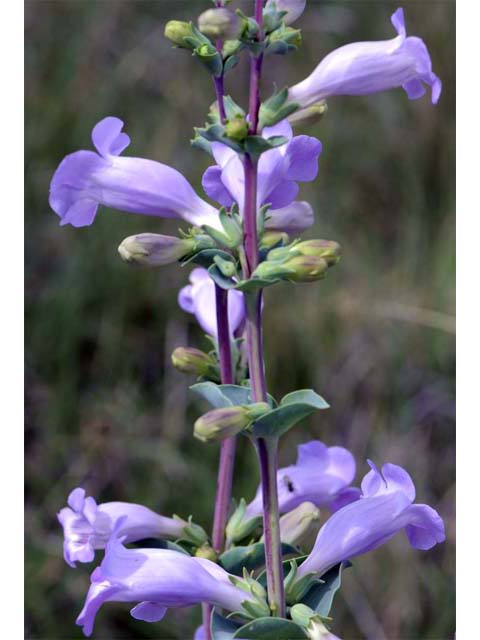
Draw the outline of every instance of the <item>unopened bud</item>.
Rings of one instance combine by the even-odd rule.
[[[227,523],[226,530],[226,536],[229,541],[234,542],[240,541],[248,535],[253,532],[262,521],[262,516],[257,516],[249,517],[246,513],[247,506],[245,501],[242,497],[239,504]]]
[[[269,43],[272,44],[276,42],[285,42],[285,44],[294,46],[298,48],[302,43],[302,35],[301,30],[288,27],[282,29],[278,29],[271,33],[269,37]]]
[[[165,37],[179,47],[186,48],[192,48],[183,39],[187,37],[190,38],[194,37],[191,24],[187,22],[175,20],[171,20],[166,23],[164,33]]]
[[[125,238],[118,248],[119,253],[123,260],[130,263],[152,266],[159,266],[168,264],[176,261],[192,252],[196,246],[195,240],[191,238],[179,238],[157,234],[149,233],[144,233]]]
[[[291,606],[290,613],[293,621],[307,631],[307,637],[311,640],[340,640],[330,632],[325,626],[320,615],[319,615],[309,607],[301,603]]]
[[[260,249],[270,249],[280,243],[287,244],[289,240],[289,236],[285,232],[277,231],[267,231],[262,234],[260,242]]]
[[[294,276],[294,270],[286,265],[287,264],[274,261],[264,261],[258,266],[252,274],[252,278],[265,279],[275,279],[286,278],[290,279],[291,276]]]
[[[204,544],[196,550],[195,555],[196,557],[203,558],[207,559],[213,562],[217,562],[218,555],[212,547],[207,544]]]
[[[293,125],[308,126],[316,123],[327,113],[328,109],[327,102],[323,99],[321,102],[299,110],[294,112],[287,117],[288,121]]]
[[[282,542],[293,545],[299,544],[312,533],[316,530],[320,516],[320,510],[312,503],[307,501],[302,503],[294,509],[281,517],[279,522],[280,526],[280,537]]]
[[[247,137],[248,131],[248,124],[244,115],[237,115],[230,119],[226,122],[225,131],[228,137],[236,141],[243,141]]]
[[[300,255],[292,258],[283,263],[283,266],[288,268],[292,271],[287,277],[288,280],[299,283],[310,282],[324,278],[327,270],[328,270],[328,264],[325,259],[315,256],[306,256]]]
[[[341,256],[341,248],[338,242],[319,239],[312,239],[303,241],[295,245],[294,249],[302,255],[307,256],[316,256],[325,259],[328,265],[332,266],[338,262]]]
[[[278,12],[287,12],[283,19],[287,25],[292,23],[300,17],[304,10],[306,5],[306,0],[268,0],[266,5],[266,9],[274,4]]]
[[[198,349],[190,347],[178,347],[173,352],[171,357],[172,363],[176,369],[183,373],[210,378],[215,377],[216,367],[216,363],[211,356]]]
[[[201,14],[198,19],[198,25],[199,29],[203,34],[212,39],[233,40],[237,38],[241,33],[242,29],[242,19],[237,15],[228,9],[224,8],[214,8],[206,11]]]
[[[229,437],[236,435],[245,429],[256,419],[271,409],[267,403],[255,403],[247,406],[235,406],[213,409],[197,419],[194,425],[194,436],[205,442],[220,440]]]

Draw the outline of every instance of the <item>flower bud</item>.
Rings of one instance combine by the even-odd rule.
[[[150,233],[143,233],[125,238],[118,248],[119,253],[123,260],[130,263],[152,266],[159,266],[168,264],[176,261],[192,252],[196,246],[195,240],[191,238],[179,238]]]
[[[189,347],[178,347],[173,352],[171,357],[172,363],[177,370],[187,374],[193,374],[200,377],[218,378],[218,373],[215,360],[209,355],[198,349]]]
[[[300,17],[304,10],[306,5],[306,0],[268,0],[266,5],[266,9],[274,4],[278,12],[287,12],[283,19],[287,25],[292,23]]]
[[[291,270],[290,274],[287,277],[288,280],[299,283],[310,282],[324,278],[327,270],[328,270],[328,264],[325,259],[315,256],[306,256],[300,255],[292,258],[283,263],[283,266]]]
[[[280,537],[282,542],[293,545],[299,544],[312,533],[316,530],[320,515],[320,510],[312,503],[307,501],[302,503],[294,509],[281,517],[279,522],[280,526]]]
[[[241,540],[251,533],[262,522],[262,517],[258,516],[248,517],[246,514],[246,501],[242,498],[227,524],[225,532],[228,541],[233,542],[237,542]]]
[[[204,558],[209,560],[213,562],[217,562],[218,555],[212,547],[208,544],[204,544],[195,551],[195,557]]]
[[[213,409],[197,419],[194,425],[194,436],[205,442],[219,440],[236,435],[248,427],[254,420],[270,410],[270,406],[266,403],[256,403],[246,406],[235,406]]]
[[[248,131],[248,124],[246,120],[245,116],[238,114],[233,117],[226,122],[225,131],[228,137],[233,140],[241,142],[247,137]]]
[[[260,242],[260,249],[265,250],[270,249],[280,243],[287,244],[289,240],[289,236],[285,232],[279,231],[267,231],[262,234]]]
[[[191,48],[184,40],[185,37],[194,37],[192,30],[191,24],[187,22],[175,20],[169,20],[165,26],[164,34],[166,38],[172,42],[179,47],[186,48]]]
[[[273,44],[276,42],[283,42],[287,45],[290,45],[298,48],[302,43],[302,35],[301,30],[288,27],[282,29],[278,29],[271,33],[269,37],[269,44]]]
[[[316,123],[325,115],[328,110],[327,102],[324,100],[294,112],[287,117],[288,121],[293,125],[308,126]]]
[[[305,629],[310,640],[338,640],[337,636],[331,634],[325,626],[320,615],[319,615],[309,607],[301,603],[293,605],[290,611],[292,619],[294,622]]]
[[[199,29],[203,34],[212,39],[233,40],[237,38],[241,33],[242,29],[242,21],[240,17],[228,9],[224,8],[214,8],[206,11],[201,14],[198,19],[198,25]]]
[[[313,239],[311,240],[306,240],[299,243],[294,247],[295,251],[305,256],[316,256],[325,259],[329,267],[332,266],[339,261],[341,254],[341,248],[338,242],[319,239]]]
[[[294,276],[294,270],[286,265],[287,264],[274,261],[265,261],[260,263],[252,274],[252,278],[267,279],[273,279],[286,278],[290,279],[291,276]]]

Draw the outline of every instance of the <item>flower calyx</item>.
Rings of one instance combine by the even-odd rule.
[[[237,507],[227,523],[226,530],[226,537],[228,541],[234,543],[244,539],[252,533],[260,524],[262,520],[261,516],[248,517],[246,513],[247,504],[244,498],[241,498]]]

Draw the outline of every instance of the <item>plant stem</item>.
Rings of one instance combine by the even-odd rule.
[[[277,476],[278,463],[277,458],[278,438],[257,438],[256,445],[261,473],[262,494],[264,514],[264,537],[266,561],[267,588],[270,608],[273,616],[285,617],[285,606],[284,583],[278,511]]]
[[[224,535],[230,503],[236,442],[236,436],[222,441],[221,445],[216,497],[212,538],[212,544],[215,551],[219,552],[223,551]],[[234,384],[234,379],[231,352],[228,312],[228,291],[222,289],[215,283],[217,328],[221,378],[222,384]]]
[[[285,617],[285,604],[278,506],[277,479],[277,439],[257,438],[256,445],[260,465],[263,505],[263,516],[268,599],[272,614],[276,616]],[[246,326],[247,338],[247,347],[252,398],[254,402],[267,402],[267,394],[263,355],[261,319],[262,293],[246,294],[247,320]],[[243,216],[244,226],[245,271],[244,277],[248,279],[258,264],[257,201],[258,160],[245,153],[244,160],[245,191]],[[257,135],[260,102],[260,91],[259,86],[261,75],[263,56],[251,56],[249,110],[250,134]],[[262,0],[255,0],[255,16],[260,28],[258,35],[259,42],[263,39],[261,29],[263,4]]]

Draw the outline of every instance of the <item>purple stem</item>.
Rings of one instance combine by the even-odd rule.
[[[286,617],[278,506],[277,475],[278,466],[277,457],[278,438],[257,438],[256,444],[260,467],[263,502],[263,518],[265,542],[265,553],[268,599],[273,616]],[[267,395],[263,355],[261,316],[262,292],[246,294],[247,320],[246,328],[249,371],[253,401],[258,402],[267,401]],[[248,279],[259,262],[258,249],[257,220],[257,190],[258,168],[257,160],[245,153],[244,162],[245,190],[244,219],[244,243],[246,262],[244,277]],[[258,127],[258,117],[260,105],[260,81],[263,57],[251,55],[249,112],[250,133],[256,136]],[[255,0],[255,19],[261,28],[263,3],[262,0]],[[258,38],[260,42],[263,37],[260,27]]]
[[[267,587],[270,608],[273,616],[285,617],[285,606],[284,583],[278,512],[277,473],[278,464],[277,453],[278,438],[258,438],[256,442],[257,453],[260,465],[262,484],[262,495],[264,514],[264,538],[266,561]]]
[[[222,441],[221,445],[219,467],[217,482],[217,488],[212,536],[212,544],[215,551],[219,552],[223,551],[224,535],[230,504],[236,443],[236,438],[232,437]],[[222,384],[233,384],[234,380],[231,353],[228,312],[228,292],[215,284],[217,329],[221,379]]]

